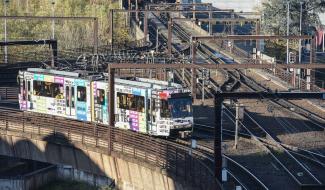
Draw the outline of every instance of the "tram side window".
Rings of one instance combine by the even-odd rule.
[[[169,108],[168,101],[166,100],[161,100],[161,109],[160,116],[164,118],[168,118],[171,117],[170,109]]]
[[[24,102],[26,99],[26,88],[25,79],[23,82],[23,95],[22,93],[23,97]]]
[[[43,86],[42,88],[43,84],[42,86],[43,82],[42,81],[38,81],[34,80],[33,83],[33,89],[34,87],[33,91],[34,95],[41,96],[41,91],[43,91]]]
[[[87,97],[86,94],[86,87],[78,86],[77,87],[77,100],[81,102],[86,102]]]
[[[31,89],[31,84],[29,80],[27,83],[27,88],[29,93]]]
[[[66,86],[66,107],[70,107],[70,90],[69,86]]]
[[[28,81],[27,82],[28,96],[27,94],[28,98],[28,101],[31,101],[31,94],[30,96],[31,88],[31,83],[32,82]]]
[[[145,108],[144,99],[144,97],[130,94],[120,93],[118,91],[117,95],[118,101],[118,107],[122,109],[125,109],[140,112],[144,112]]]
[[[147,99],[147,109],[149,113],[147,113],[147,120],[150,121],[151,121],[151,113],[150,109],[151,105],[150,106],[151,102],[150,99]]]
[[[71,87],[71,108],[75,108],[75,88],[73,87]]]
[[[152,109],[155,113],[156,109],[156,101],[155,103],[156,99],[152,99]]]
[[[34,95],[48,97],[59,99],[63,99],[63,86],[64,85],[55,83],[40,81],[35,81],[35,80],[33,81]]]
[[[97,98],[95,99],[97,99],[96,103],[101,105],[105,105],[105,90],[101,89],[97,89]]]

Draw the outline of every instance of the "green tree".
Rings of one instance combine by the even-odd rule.
[[[302,23],[303,33],[308,34],[313,33],[317,27],[321,25],[318,14],[325,11],[325,0],[287,0],[289,1],[281,0],[267,0],[263,5],[263,28],[265,33],[271,34],[284,35],[286,34],[287,20],[287,2],[291,3],[290,4],[290,34],[299,35],[300,11],[300,2],[304,3],[303,4],[302,19]]]
[[[119,0],[9,0],[7,7],[7,15],[27,15],[48,16],[52,16],[52,1],[55,1],[55,16],[83,16],[98,17],[99,25],[99,31],[98,35],[99,39],[99,45],[104,45],[108,44],[110,36],[109,35],[110,28],[109,27],[109,10],[119,8]],[[93,25],[92,21],[56,21],[55,26],[55,37],[57,38],[60,50],[76,48],[93,46]],[[28,39],[46,39],[51,38],[51,21],[47,21],[35,20],[31,21],[21,20],[13,21],[8,19],[7,26],[9,40]],[[115,22],[114,29],[120,41],[127,41],[130,39],[125,25],[119,23],[124,23],[125,16],[121,15],[115,17]],[[3,22],[0,23],[0,40],[4,40]],[[0,0],[0,14],[3,15],[4,11],[4,0]],[[31,47],[18,47],[21,49],[26,49]]]

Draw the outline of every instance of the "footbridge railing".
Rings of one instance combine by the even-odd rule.
[[[213,162],[208,156],[184,146],[168,140],[159,138],[151,137],[147,135],[117,128],[103,125],[85,122],[81,122],[43,114],[24,112],[14,109],[0,108],[0,131],[6,131],[19,132],[33,136],[49,136],[53,139],[45,139],[48,141],[60,142],[60,139],[67,141],[71,144],[81,144],[87,146],[94,147],[99,149],[106,154],[114,156],[119,154],[139,160],[159,168],[171,177],[197,189],[221,189],[220,185],[214,176],[213,167]]]

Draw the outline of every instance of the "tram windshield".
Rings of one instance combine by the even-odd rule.
[[[169,98],[168,101],[164,100],[162,100],[162,108],[161,117],[167,117],[178,118],[191,117],[192,115],[192,102],[191,98]]]

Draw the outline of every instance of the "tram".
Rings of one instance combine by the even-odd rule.
[[[108,103],[108,81],[105,77],[105,74],[93,74],[88,72],[80,71],[71,72],[36,68],[30,68],[26,71],[20,71],[18,76],[20,89],[19,92],[19,104],[21,110],[64,117],[77,120],[100,123],[105,125],[109,124]],[[192,103],[192,99],[190,91],[179,84],[150,79],[140,78],[127,79],[115,78],[115,96],[115,127],[130,130],[155,136],[167,136],[176,131],[191,130],[193,124]]]

